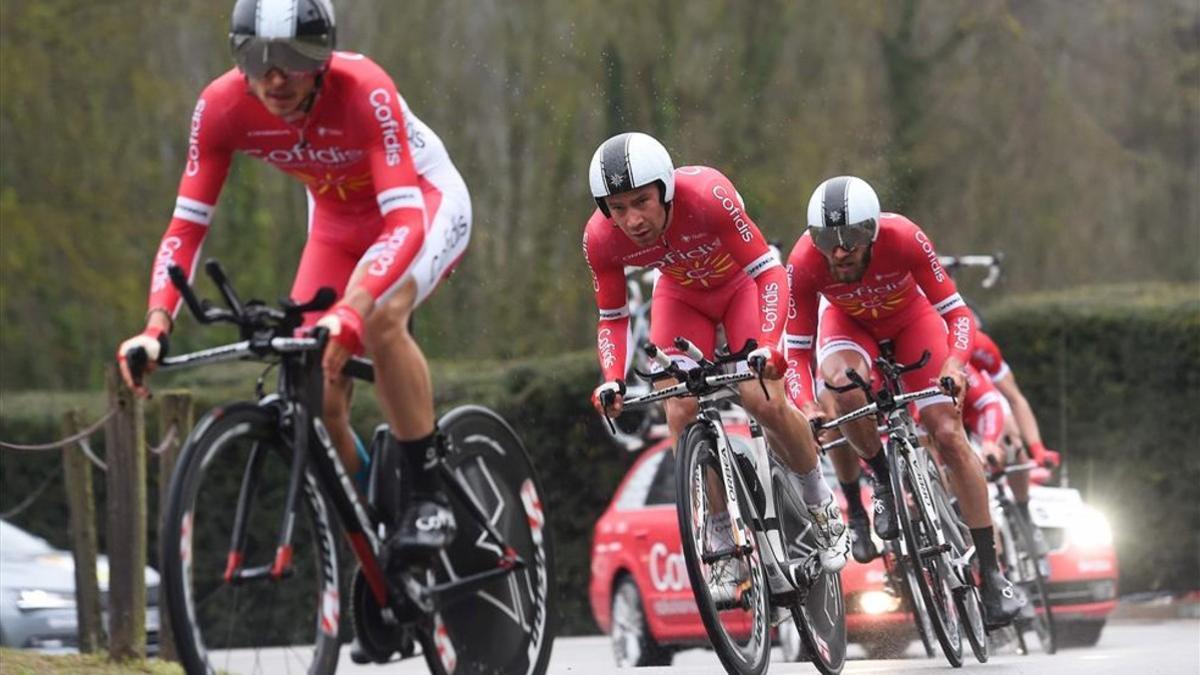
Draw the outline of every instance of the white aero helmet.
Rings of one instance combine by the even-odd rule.
[[[668,151],[658,140],[646,134],[638,132],[626,132],[609,138],[598,147],[591,161],[589,169],[589,180],[592,194],[605,217],[611,217],[604,197],[645,186],[657,182],[661,183],[661,199],[664,205],[672,201],[674,193],[674,168]]]
[[[877,237],[880,214],[880,205],[877,195],[868,183],[859,178],[851,176],[839,176],[826,180],[817,187],[808,203],[807,222],[810,234],[816,246],[823,251],[831,252],[839,245],[850,251],[860,245],[870,244]]]

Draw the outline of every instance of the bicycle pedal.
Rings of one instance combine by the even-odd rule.
[[[740,558],[741,554],[736,547],[733,547],[702,554],[701,558],[703,562],[710,565],[714,563],[733,558]]]

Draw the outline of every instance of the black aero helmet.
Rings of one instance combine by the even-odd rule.
[[[231,15],[230,45],[237,67],[251,78],[262,78],[275,67],[287,73],[306,73],[319,72],[326,67],[336,45],[336,29],[334,12],[330,0],[237,0]]]

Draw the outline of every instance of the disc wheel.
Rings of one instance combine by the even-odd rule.
[[[840,673],[844,667],[846,646],[845,607],[840,573],[823,572],[819,562],[820,547],[815,537],[815,528],[808,511],[785,477],[786,469],[772,462],[773,491],[781,538],[788,559],[804,558],[813,562],[805,568],[815,571],[809,580],[810,584],[801,594],[803,599],[792,606],[792,618],[805,644],[804,652],[819,671],[828,675]]]

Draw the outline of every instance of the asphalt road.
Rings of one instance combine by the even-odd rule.
[[[993,673],[1049,674],[1053,675],[1119,673],[1153,674],[1200,673],[1200,620],[1172,620],[1168,621],[1111,621],[1096,647],[1062,650],[1052,657],[1039,653],[1031,636],[1030,655],[1018,655],[1009,647],[994,653],[987,664],[978,664],[969,653],[965,654],[965,670]],[[614,668],[607,638],[599,636],[556,640],[549,670],[551,674],[598,675],[612,673]],[[917,643],[912,643],[905,659],[867,661],[859,648],[852,645],[844,673],[948,673],[951,669],[943,658],[928,659]],[[675,675],[720,675],[724,672],[713,652],[697,649],[679,653],[671,667],[638,669],[638,675],[670,674]],[[296,668],[285,656],[260,653],[255,655],[240,654],[226,664],[230,672],[284,673]],[[428,672],[421,657],[379,666],[358,666],[351,661],[346,648],[340,660],[338,673],[416,674]],[[769,673],[816,673],[810,664],[781,662],[777,649],[777,660],[771,665]]]

